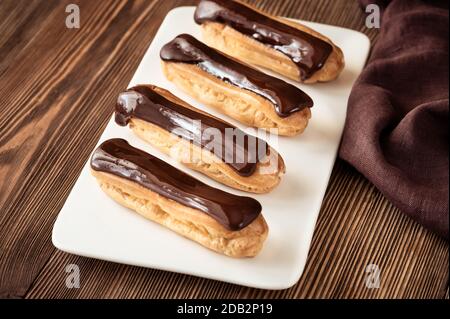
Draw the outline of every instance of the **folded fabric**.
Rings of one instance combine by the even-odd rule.
[[[383,11],[381,30],[367,66],[356,83],[350,96],[347,120],[339,156],[347,161],[365,176],[398,208],[429,229],[447,238],[449,233],[449,162],[448,129],[449,97],[448,38],[449,34],[448,1],[425,1],[413,0],[371,1],[360,1],[364,5],[374,3],[381,6]]]

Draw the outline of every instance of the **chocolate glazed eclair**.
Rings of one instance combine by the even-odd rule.
[[[251,198],[233,195],[211,187],[182,172],[153,156],[131,146],[124,139],[112,139],[103,143],[94,151],[91,161],[91,172],[98,181],[103,191],[120,204],[135,211],[147,219],[154,221],[206,247],[223,254],[234,257],[251,257],[258,254],[268,234],[268,227],[261,213],[262,208],[259,202]]]
[[[280,79],[271,76],[248,66],[206,45],[189,35],[185,34],[178,36],[162,48],[160,54],[164,75],[179,87],[200,101],[247,125],[265,129],[275,129],[278,134],[290,136],[302,133],[306,127],[311,116],[310,108],[314,105],[312,99],[304,92],[298,88]]]
[[[199,110],[179,99],[166,90],[152,85],[141,85],[132,88],[120,94],[117,102],[115,117],[116,123],[123,126],[127,125],[141,138],[164,153],[169,155],[190,168],[202,173],[219,182],[231,187],[248,192],[259,193],[267,193],[278,185],[285,170],[284,162],[280,155],[263,140],[247,134],[228,123]]]
[[[194,19],[202,28],[203,39],[208,45],[250,64],[260,66],[278,73],[294,80],[306,83],[325,82],[336,79],[343,69],[345,64],[342,51],[332,41],[321,34],[301,24],[266,14],[249,5],[237,1],[225,0],[201,0],[195,12]]]

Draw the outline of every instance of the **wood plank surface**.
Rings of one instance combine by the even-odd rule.
[[[182,5],[193,5],[195,0],[102,0],[50,0],[46,1],[2,0],[0,4],[0,298],[287,298],[448,298],[448,243],[424,229],[394,208],[368,181],[346,163],[337,160],[316,228],[306,269],[298,284],[285,291],[269,291],[254,289],[178,274],[110,263],[63,253],[54,248],[51,242],[51,232],[54,221],[112,113],[117,94],[126,87],[164,17],[170,9]],[[366,33],[374,42],[378,32],[364,26],[364,15],[354,0],[254,0],[249,2],[271,13],[351,28]],[[81,29],[65,28],[65,8],[68,3],[77,3],[81,11]],[[65,284],[67,264],[77,264],[81,271],[81,288],[69,290]],[[366,285],[366,266],[373,263],[379,267],[381,280],[379,289],[369,289]]]

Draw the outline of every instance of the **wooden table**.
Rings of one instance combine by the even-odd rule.
[[[164,17],[171,8],[182,5],[192,5],[196,1],[186,0],[109,1],[75,0],[59,1],[1,0],[0,5],[0,297],[7,298],[309,298],[346,298],[413,297],[448,298],[448,243],[424,229],[397,210],[363,177],[347,164],[337,160],[316,228],[305,272],[297,285],[285,291],[264,291],[183,275],[111,263],[70,255],[55,249],[51,242],[51,232],[54,221],[112,113],[117,94],[126,87]],[[364,26],[365,15],[354,0],[248,0],[271,13],[351,28],[365,33],[374,41],[378,32]],[[66,6],[69,2],[78,4],[81,11],[81,29],[66,29]],[[65,284],[67,264],[77,264],[81,271],[81,289],[68,289]],[[377,264],[381,272],[380,289],[368,289],[365,284],[367,264]]]

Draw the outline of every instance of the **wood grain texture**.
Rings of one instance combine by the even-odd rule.
[[[1,0],[0,8],[0,297],[7,298],[309,298],[448,298],[448,243],[424,229],[394,208],[368,181],[348,165],[337,160],[319,218],[305,272],[297,285],[285,291],[264,291],[183,275],[110,263],[71,255],[56,250],[51,243],[51,230],[56,217],[111,115],[117,94],[126,87],[164,17],[171,8],[182,5],[192,5],[196,1],[174,0],[122,0],[98,1],[82,0],[58,1]],[[347,27],[366,33],[373,41],[378,32],[364,27],[364,16],[354,0],[262,0],[248,2],[275,14]],[[81,10],[81,29],[65,28],[65,8],[68,3],[77,3]],[[76,263],[81,269],[81,289],[67,289],[65,266]],[[368,289],[365,284],[366,266],[371,263],[379,265],[381,273],[380,289]]]

